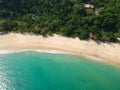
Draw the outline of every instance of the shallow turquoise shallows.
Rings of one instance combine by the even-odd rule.
[[[35,52],[21,52],[17,53],[3,55],[0,55],[0,90],[120,90],[120,69],[110,65],[108,65],[90,60],[88,60],[82,57],[71,55],[55,54],[51,54]]]

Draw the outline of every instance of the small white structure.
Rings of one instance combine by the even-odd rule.
[[[118,41],[120,41],[120,38],[117,38]]]
[[[94,9],[94,5],[90,4],[84,4],[84,7],[87,9]]]

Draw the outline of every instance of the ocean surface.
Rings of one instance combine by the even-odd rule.
[[[26,51],[27,52],[22,52],[7,54],[1,54],[0,57],[0,90],[120,90],[120,69],[113,66],[94,61],[86,59],[86,58],[78,56],[62,54],[58,54],[42,53],[38,52]]]

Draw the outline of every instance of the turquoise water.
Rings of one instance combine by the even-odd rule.
[[[109,65],[104,64],[89,60],[86,59],[78,56],[70,55],[51,54],[34,52],[18,52],[20,53],[8,54],[4,55],[0,55],[0,90],[120,90],[120,69],[117,68]]]

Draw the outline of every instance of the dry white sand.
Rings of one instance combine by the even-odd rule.
[[[60,51],[69,52],[73,54],[87,56],[85,57],[91,58],[98,61],[103,61],[108,63],[117,64],[115,65],[120,65],[120,44],[108,43],[110,44],[104,43],[99,43],[99,44],[93,41],[82,41],[77,38],[69,38],[57,35],[46,37],[46,38],[39,35],[34,35],[24,34],[26,35],[21,34],[17,34],[9,33],[11,34],[1,35],[0,36],[0,53],[6,53],[10,51],[27,50],[56,50]]]

